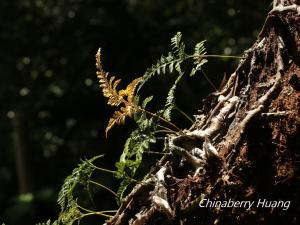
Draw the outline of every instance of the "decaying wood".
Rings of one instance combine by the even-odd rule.
[[[202,110],[205,114],[196,116],[197,120],[193,126],[182,134],[169,136],[165,147],[170,154],[161,159],[155,168],[132,191],[124,200],[115,216],[111,220],[107,221],[107,225],[178,224],[295,224],[299,222],[300,209],[299,205],[300,199],[299,189],[300,185],[299,163],[300,153],[299,139],[300,83],[300,8],[299,1],[274,1],[273,8],[270,12],[260,33],[257,40],[251,48],[245,52],[245,57],[231,76],[222,90],[211,94],[206,101],[210,108],[206,107]],[[247,210],[243,208],[199,208],[198,203],[205,198],[247,200],[254,200],[260,198],[269,198],[273,200],[292,200],[291,209],[284,211],[273,208],[262,209],[254,208]]]

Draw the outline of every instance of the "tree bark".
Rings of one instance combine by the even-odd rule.
[[[300,8],[299,1],[274,1],[273,8],[269,13],[257,40],[251,48],[245,52],[245,59],[241,61],[236,71],[232,74],[225,87],[219,92],[212,93],[206,100],[201,115],[198,115],[195,124],[182,135],[168,137],[165,148],[172,153],[163,157],[141,183],[136,186],[129,195],[125,198],[115,216],[106,223],[110,225],[175,224],[181,225],[232,224],[299,224],[300,208],[300,176],[299,172],[300,152],[299,116],[300,104]],[[244,206],[234,207],[200,207],[199,203],[205,204],[209,200],[227,201],[255,202],[251,207]],[[257,202],[265,201],[278,204],[268,207]]]

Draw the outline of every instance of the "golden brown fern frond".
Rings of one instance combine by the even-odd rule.
[[[120,125],[125,123],[126,116],[131,117],[139,108],[133,101],[135,89],[142,78],[138,78],[133,80],[124,90],[117,91],[117,87],[121,80],[120,78],[116,80],[114,76],[110,77],[108,73],[103,70],[101,60],[101,49],[99,48],[96,55],[96,60],[97,76],[99,79],[99,85],[102,90],[103,94],[108,100],[108,105],[117,106],[124,103],[124,107],[121,107],[119,111],[115,111],[112,117],[109,121],[107,126],[105,130],[106,136],[109,130],[116,124]]]
[[[142,79],[142,77],[141,77],[134,79],[126,88],[125,90],[120,90],[119,95],[123,96],[127,96],[127,100],[128,102],[132,102],[133,100],[135,90],[138,84]]]
[[[110,119],[107,126],[105,130],[106,137],[107,137],[108,131],[116,124],[121,125],[125,123],[125,120],[127,116],[132,117],[133,115],[136,111],[136,109],[133,105],[126,103],[125,107],[121,107],[120,110],[121,111],[115,111],[112,118],[110,118]]]
[[[97,76],[99,79],[99,84],[104,96],[108,98],[108,104],[114,106],[119,106],[122,101],[122,96],[119,95],[117,90],[116,89],[118,85],[121,81],[121,79],[117,79],[116,81],[114,76],[113,76],[109,78],[109,74],[103,70],[101,62],[101,49],[99,48],[96,55],[96,60]]]

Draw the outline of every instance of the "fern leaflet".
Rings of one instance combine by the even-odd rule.
[[[194,51],[193,60],[194,58],[194,64],[195,66],[196,67],[192,68],[190,75],[191,76],[195,75],[196,72],[202,69],[202,67],[207,61],[208,63],[207,59],[203,58],[205,56],[206,52],[204,45],[205,41],[205,40],[196,44]]]
[[[184,59],[185,55],[185,45],[182,41],[182,34],[181,32],[177,32],[175,36],[172,39],[171,37],[171,41],[172,51],[176,54],[177,58],[182,59]]]
[[[163,117],[169,121],[171,121],[171,113],[175,106],[175,92],[177,85],[183,76],[185,74],[182,72],[180,67],[179,66],[176,70],[178,71],[179,75],[170,89],[168,93],[166,103],[163,110]]]

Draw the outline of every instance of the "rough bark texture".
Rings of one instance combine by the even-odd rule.
[[[204,102],[204,106],[194,125],[183,134],[169,137],[165,147],[170,153],[161,159],[157,165],[141,183],[136,186],[123,202],[116,214],[107,224],[111,225],[132,224],[130,225],[155,224],[202,225],[211,224],[299,224],[300,208],[300,176],[299,172],[300,154],[299,114],[300,102],[300,34],[299,2],[284,1],[279,3],[275,2],[273,10],[269,14],[255,44],[244,53],[246,57],[231,76],[226,85],[220,92],[211,94]],[[259,199],[291,201],[290,209],[253,207],[249,209],[245,207],[213,208],[199,208],[199,202],[204,199],[255,201]]]

